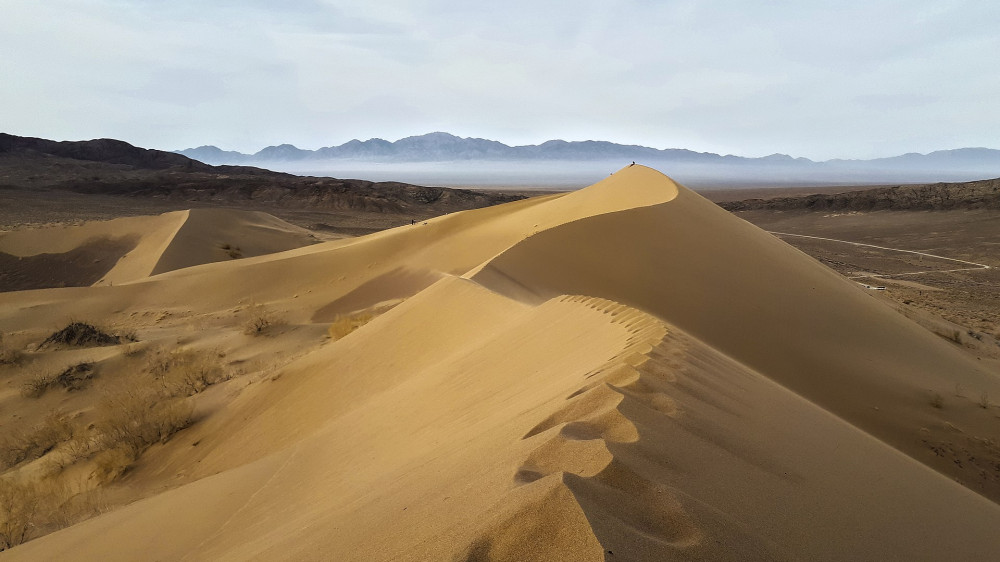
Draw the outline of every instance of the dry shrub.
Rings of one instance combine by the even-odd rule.
[[[225,371],[220,363],[221,353],[206,351],[201,352],[187,351],[178,354],[174,367],[167,372],[163,379],[164,386],[168,394],[172,396],[190,396],[198,393],[210,386],[227,379]]]
[[[37,490],[33,486],[12,482],[6,479],[0,479],[0,551],[13,547],[26,541],[35,525],[39,501]]]
[[[137,458],[136,452],[129,447],[124,446],[122,447],[117,447],[99,452],[94,458],[95,466],[94,476],[101,482],[110,482],[120,477],[130,468]]]
[[[95,443],[99,451],[109,451],[113,449],[121,449],[128,452],[134,461],[149,446],[158,442],[164,442],[172,435],[190,424],[192,408],[186,401],[164,397],[147,385],[133,384],[126,384],[104,398],[98,405],[95,411],[96,419],[93,425],[96,436]]]
[[[28,381],[23,384],[21,390],[21,396],[28,398],[37,398],[41,396],[50,388],[60,386],[69,392],[83,389],[94,375],[94,367],[92,363],[84,362],[68,367],[56,374],[45,374],[41,373],[31,376]]]
[[[20,363],[23,358],[23,353],[19,350],[12,348],[5,338],[3,333],[0,333],[0,365],[15,365]]]
[[[122,356],[129,358],[133,357],[145,351],[142,345],[134,342],[130,342],[123,347],[121,351]]]
[[[199,351],[187,350],[172,353],[160,348],[150,355],[146,371],[160,382],[164,396],[189,396],[199,393],[209,386],[229,379],[221,361],[224,353],[217,351]]]
[[[94,346],[108,346],[121,344],[122,337],[108,334],[91,324],[77,321],[73,321],[64,328],[51,334],[41,345],[46,346],[52,344],[89,347]]]
[[[0,440],[0,469],[6,469],[17,465],[23,462],[39,458],[62,442],[70,440],[73,436],[73,427],[68,417],[63,412],[53,411],[47,415],[41,423],[31,428],[15,428],[7,432]]]
[[[943,396],[939,393],[934,392],[931,397],[930,403],[932,407],[939,409],[943,408],[944,400]]]
[[[241,248],[232,245],[228,243],[224,243],[220,247],[224,252],[225,250],[226,255],[232,259],[239,259],[243,257],[243,254]]]
[[[979,401],[978,403],[981,408],[988,409],[991,404],[988,392],[984,390],[981,392]]]
[[[29,376],[27,381],[23,383],[20,392],[21,396],[25,398],[39,398],[54,384],[54,375],[46,373],[34,373]]]
[[[244,334],[256,336],[265,334],[270,327],[278,323],[276,317],[265,305],[254,302],[247,307],[246,319],[243,327]]]
[[[328,329],[329,336],[334,340],[339,340],[354,331],[371,321],[376,316],[370,312],[364,312],[352,315],[338,315]]]

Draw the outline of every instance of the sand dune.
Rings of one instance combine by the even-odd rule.
[[[62,226],[21,230],[0,233],[0,260],[4,258],[8,276],[21,278],[21,285],[4,288],[10,290],[56,286],[72,286],[127,283],[156,274],[201,264],[284,251],[313,243],[315,239],[305,230],[262,212],[221,209],[196,209],[166,213],[153,217],[133,217],[87,223],[77,226]],[[43,267],[48,275],[40,280],[37,270]],[[76,257],[85,254],[91,263]]]
[[[560,560],[989,559],[1000,546],[1000,490],[994,480],[934,452],[933,444],[997,438],[994,410],[960,398],[946,409],[932,407],[930,398],[960,386],[1000,395],[997,377],[797,250],[712,205],[654,170],[634,165],[585,190],[456,214],[359,238],[222,263],[188,255],[222,240],[226,228],[179,226],[168,250],[148,251],[167,272],[122,285],[0,294],[0,331],[25,330],[52,322],[67,312],[135,322],[140,337],[221,346],[242,362],[292,346],[305,350],[278,370],[231,381],[200,403],[206,413],[196,424],[150,450],[120,486],[139,491],[139,501],[1,553],[0,559],[174,560],[319,559],[352,560]],[[236,319],[250,297],[283,315],[288,329],[265,345],[237,333]],[[346,314],[388,310],[344,338],[322,344],[314,330]],[[158,320],[142,320],[148,311],[168,311]],[[979,454],[1000,463],[1000,454],[988,448]]]

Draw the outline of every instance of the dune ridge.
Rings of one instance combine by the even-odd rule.
[[[0,330],[48,314],[85,294],[81,310],[110,313],[124,301],[177,311],[178,318],[145,329],[173,336],[186,317],[221,323],[249,294],[284,314],[295,330],[388,302],[395,305],[346,337],[319,345],[269,376],[232,387],[226,405],[146,456],[131,485],[168,490],[0,554],[10,560],[47,558],[112,559],[573,560],[984,559],[1000,548],[1000,488],[927,448],[951,426],[967,436],[989,438],[995,413],[967,401],[947,410],[933,408],[927,398],[960,384],[1000,394],[997,377],[797,250],[710,204],[655,170],[632,165],[586,190],[446,216],[348,241],[329,242],[249,259],[181,268],[122,286],[53,290],[0,296]]]
[[[0,253],[19,258],[10,262],[11,274],[17,274],[17,269],[29,267],[30,259],[43,255],[47,257],[46,266],[59,274],[63,283],[80,286],[95,284],[120,284],[140,280],[153,275],[207,263],[280,252],[314,243],[315,239],[308,231],[262,212],[225,209],[195,209],[169,212],[153,217],[130,217],[111,220],[90,222],[75,226],[59,226],[0,232]],[[69,258],[76,251],[96,246],[107,248],[93,260],[103,262],[103,270],[83,271]],[[36,281],[36,286],[31,286],[28,279],[26,288],[46,288],[43,280]],[[90,278],[95,272],[99,279]]]

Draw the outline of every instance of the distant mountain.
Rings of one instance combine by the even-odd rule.
[[[176,153],[136,147],[125,142],[113,139],[99,139],[84,141],[58,141],[29,137],[22,137],[0,133],[0,154],[41,154],[77,160],[129,166],[137,169],[162,170],[179,167],[191,170],[206,170],[211,168],[204,163]]]
[[[818,162],[785,154],[776,154],[754,158],[678,149],[659,149],[637,145],[626,145],[603,141],[576,141],[550,140],[537,145],[510,146],[497,141],[479,138],[462,138],[442,131],[409,137],[392,142],[377,138],[364,141],[352,140],[341,145],[308,150],[285,144],[267,147],[253,154],[225,151],[211,145],[175,151],[180,154],[211,164],[255,162],[346,159],[363,159],[390,162],[442,162],[464,160],[552,160],[583,161],[597,159],[617,160],[626,159],[664,161],[747,163],[822,164],[833,166],[856,166],[896,164],[911,165],[976,164],[1000,162],[1000,150],[984,148],[966,148],[938,151],[927,154],[910,153],[898,156],[866,160],[836,159]]]
[[[350,159],[396,162],[439,162],[463,160],[577,160],[642,158],[659,160],[665,158],[689,161],[730,161],[753,160],[741,157],[696,152],[684,149],[667,149],[663,150],[635,145],[625,145],[602,141],[578,141],[550,140],[538,145],[509,146],[500,142],[481,138],[464,138],[441,132],[408,137],[392,142],[377,138],[364,141],[352,140],[341,145],[321,148],[313,151],[301,149],[289,144],[267,147],[254,154],[225,151],[213,146],[205,146],[177,151],[177,153],[209,163],[226,163]]]
[[[397,182],[377,182],[355,179],[337,179],[329,177],[302,177],[249,166],[213,166],[181,154],[137,147],[119,140],[55,141],[0,133],[0,188],[42,191],[69,191],[77,193],[170,199],[214,204],[314,210],[348,210],[412,218],[424,218],[455,211],[482,207],[524,198],[519,195],[420,186]],[[213,147],[201,147],[192,151],[199,155],[232,155]],[[285,145],[272,148],[268,154],[294,156],[294,147]]]
[[[529,184],[587,185],[619,166],[634,161],[655,167],[682,181],[694,185],[755,185],[873,183],[898,183],[940,181],[967,181],[1000,175],[1000,150],[984,148],[965,148],[866,160],[836,160],[818,161],[782,154],[753,158],[680,149],[662,149],[600,141],[576,141],[552,140],[536,145],[510,146],[497,141],[479,138],[463,138],[440,131],[390,142],[383,139],[353,140],[341,145],[307,151],[288,144],[268,147],[254,154],[224,151],[210,145],[177,152],[210,164],[251,164],[282,171],[317,174],[345,172],[378,174],[390,169],[400,180],[442,185]],[[426,174],[418,171],[433,164],[447,164],[447,174]],[[522,174],[516,178],[503,176],[513,168]],[[496,169],[503,164],[513,164],[505,169]]]

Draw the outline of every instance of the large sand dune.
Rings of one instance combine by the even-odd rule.
[[[290,328],[270,344],[307,350],[266,378],[231,382],[204,405],[201,421],[149,451],[123,484],[144,499],[0,554],[1,559],[175,560],[557,560],[990,559],[1000,548],[1000,496],[994,480],[934,452],[930,445],[997,438],[995,411],[963,398],[946,409],[932,407],[932,397],[960,386],[1000,396],[1000,383],[994,375],[797,250],[717,208],[654,170],[634,165],[583,191],[451,215],[390,231],[241,260],[180,268],[120,286],[44,290],[0,295],[0,330],[14,331],[55,322],[68,312],[92,317],[141,318],[148,311],[168,311],[174,320],[136,325],[141,337],[209,341],[240,357],[253,357],[261,346],[226,323],[251,298],[283,314]],[[392,307],[344,338],[317,346],[315,325],[356,313]],[[192,228],[185,247],[197,247],[206,235]]]
[[[201,264],[284,251],[313,243],[315,239],[305,230],[262,212],[221,209],[194,209],[166,213],[153,217],[132,217],[86,223],[81,225],[26,229],[0,233],[0,258],[6,270],[0,280],[0,290],[12,290],[60,286],[84,286],[94,284],[119,284],[137,280],[156,274]]]

